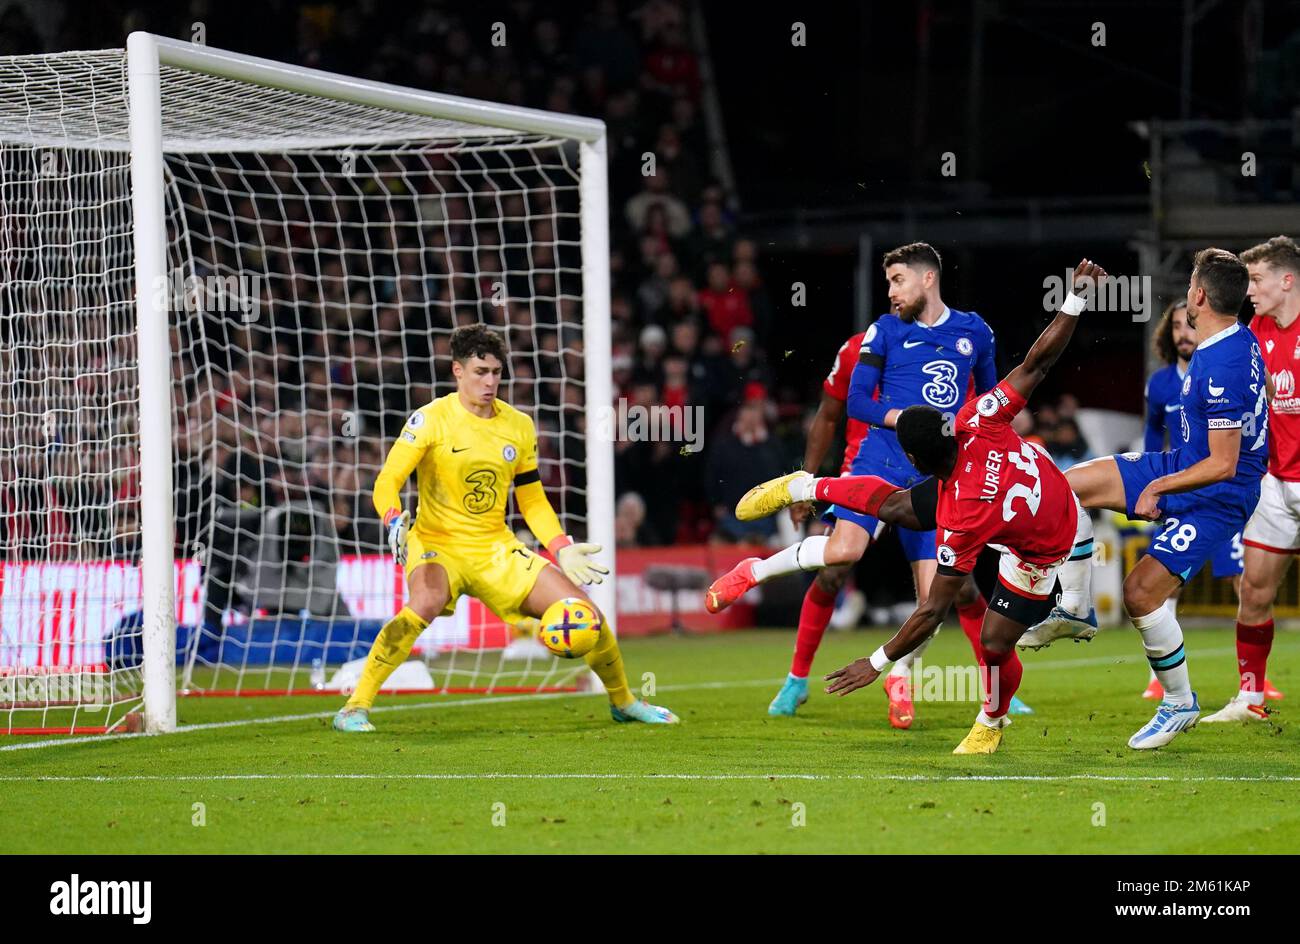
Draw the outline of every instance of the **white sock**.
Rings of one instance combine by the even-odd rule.
[[[1086,618],[1091,608],[1091,582],[1093,558],[1093,527],[1091,519],[1076,499],[1077,518],[1076,533],[1069,558],[1059,569],[1058,574],[1062,588],[1059,605],[1073,615]]]
[[[1005,717],[1001,718],[992,718],[988,716],[984,710],[981,710],[977,716],[977,722],[993,729],[1001,729],[1005,724]]]
[[[1162,605],[1151,613],[1131,619],[1132,624],[1141,633],[1143,645],[1149,662],[1164,689],[1164,701],[1182,706],[1191,706],[1193,699],[1185,654],[1183,633],[1176,618]]]
[[[816,494],[815,489],[818,478],[810,475],[792,477],[787,483],[787,489],[792,501],[797,502],[814,501]]]
[[[757,581],[762,582],[776,577],[798,572],[821,569],[824,565],[824,551],[829,539],[825,534],[806,538],[753,565],[753,574]]]
[[[1177,614],[1178,596],[1172,596],[1167,599],[1163,605],[1176,618]]]
[[[894,664],[889,673],[892,676],[910,676],[913,664],[919,659],[938,633],[940,627],[909,653],[903,656]]]

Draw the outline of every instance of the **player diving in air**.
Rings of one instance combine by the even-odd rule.
[[[984,619],[980,641],[987,672],[985,702],[971,731],[953,753],[993,753],[998,747],[1023,670],[1014,648],[1022,633],[1041,615],[1059,569],[1091,567],[1092,541],[1076,546],[1075,535],[1086,518],[1064,476],[1041,449],[1025,442],[1011,429],[1011,423],[1068,343],[1085,300],[1071,292],[1060,311],[1029,350],[1023,363],[989,392],[967,403],[951,421],[933,406],[915,405],[903,410],[896,423],[899,444],[917,470],[930,478],[905,490],[873,474],[821,479],[801,471],[766,482],[747,493],[736,508],[737,517],[746,520],[766,516],[797,501],[826,500],[897,525],[923,531],[938,528],[937,569],[928,594],[894,637],[870,655],[828,675],[828,693],[848,694],[873,682],[891,664],[916,649],[935,632],[986,545],[1002,550],[998,584]],[[1105,276],[1103,269],[1085,259],[1075,268],[1074,285],[1078,290]]]
[[[536,429],[531,418],[496,397],[506,356],[502,337],[480,324],[456,328],[450,340],[457,391],[437,399],[412,414],[390,451],[376,481],[373,497],[376,511],[382,516],[395,560],[404,566],[409,588],[409,603],[381,629],[372,647],[356,689],[334,719],[334,729],[345,732],[373,732],[368,713],[383,682],[407,658],[417,637],[436,616],[453,612],[460,595],[475,596],[508,623],[526,616],[540,617],[551,603],[566,597],[587,597],[579,586],[600,581],[608,569],[591,559],[601,547],[575,543],[564,533],[539,481]],[[606,687],[614,721],[671,724],[679,720],[672,712],[632,697],[617,641],[602,617],[599,642],[584,659]],[[557,567],[525,547],[506,526],[505,517],[512,483],[517,503],[531,531],[556,559]],[[410,512],[401,509],[400,490],[413,471],[417,475],[419,502],[413,528]]]
[[[952,414],[973,393],[984,393],[997,382],[993,332],[978,314],[950,309],[940,295],[941,257],[929,243],[914,242],[886,252],[882,261],[892,310],[843,345],[823,386],[823,396],[808,442],[803,468],[811,473],[820,465],[841,416],[847,411],[849,419],[844,472],[877,475],[900,487],[911,487],[923,478],[899,446],[894,427],[904,408],[923,403]],[[826,516],[834,522],[829,535],[813,535],[766,559],[748,558],[714,582],[706,594],[706,609],[716,614],[757,583],[781,575],[816,569],[818,574],[804,596],[789,675],[767,710],[772,715],[793,715],[806,700],[811,665],[833,611],[835,598],[853,565],[883,532],[886,523],[848,508],[832,507]],[[936,568],[934,531],[897,528],[900,543],[912,569],[917,600],[926,597]],[[915,713],[910,684],[911,665],[924,649],[924,644],[895,664],[884,684],[891,727],[909,729]],[[972,579],[966,581],[955,601],[958,619],[979,660],[979,634],[986,605]],[[1032,709],[1015,699],[1011,713],[1032,713]],[[797,525],[804,515],[798,508],[791,513]]]

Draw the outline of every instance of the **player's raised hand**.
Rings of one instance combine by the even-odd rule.
[[[410,511],[404,511],[399,515],[393,514],[387,523],[388,529],[388,544],[397,564],[404,566],[407,558],[407,538],[410,522]]]
[[[1107,274],[1101,266],[1085,258],[1074,269],[1072,291],[1090,300],[1095,294],[1097,286],[1099,280],[1105,278]]]
[[[608,574],[610,569],[592,559],[603,549],[600,545],[585,543],[570,543],[556,550],[557,563],[568,578],[578,586],[603,583],[603,575]]]
[[[879,677],[880,672],[873,667],[869,659],[861,658],[840,669],[825,676],[825,680],[833,682],[825,690],[827,694],[833,694],[846,695],[870,684]]]

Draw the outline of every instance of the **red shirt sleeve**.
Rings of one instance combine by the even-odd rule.
[[[823,384],[823,389],[826,394],[841,402],[847,402],[852,374],[858,359],[861,335],[855,335],[844,343],[838,351],[833,365]]]
[[[973,433],[980,428],[989,428],[999,426],[1008,426],[1024,407],[1026,403],[1025,399],[1004,379],[985,394],[967,402],[958,413],[955,421],[959,429],[965,429]]]
[[[936,555],[939,572],[951,574],[955,573],[968,574],[974,569],[980,553],[986,545],[985,541],[979,538],[975,530],[950,531],[940,528],[936,533]]]

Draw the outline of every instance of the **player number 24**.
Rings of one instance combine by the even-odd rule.
[[[1040,473],[1037,466],[1037,454],[1031,445],[1023,444],[1019,452],[1010,452],[1007,457],[1011,463],[1034,480],[1032,489],[1023,483],[1016,483],[1009,487],[1005,496],[1002,511],[1004,521],[1010,522],[1019,511],[1011,506],[1016,498],[1023,498],[1031,516],[1035,516],[1041,501],[1041,484]]]

